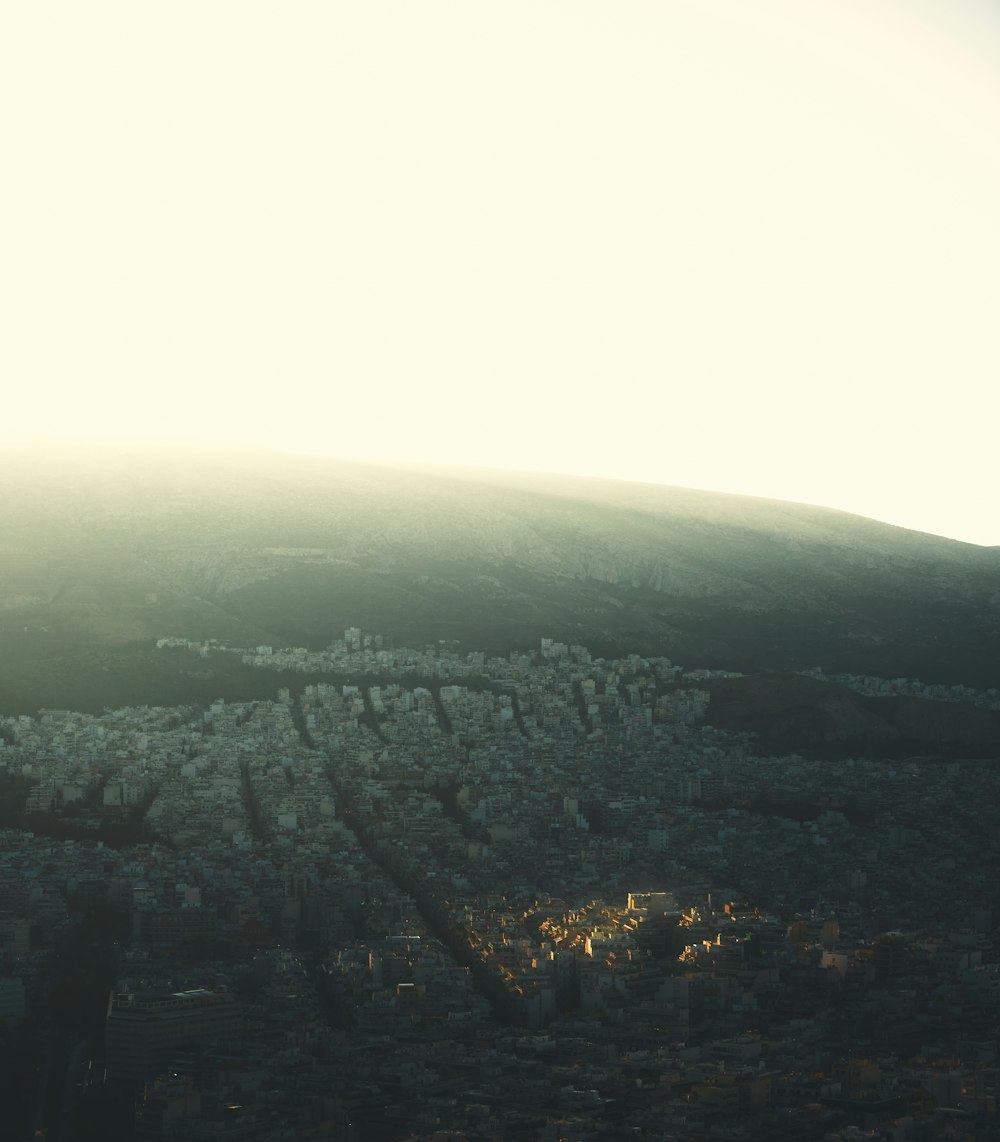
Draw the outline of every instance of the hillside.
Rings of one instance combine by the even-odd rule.
[[[869,697],[837,684],[789,673],[781,672],[702,682],[711,695],[707,719],[710,724],[724,729],[756,733],[763,751],[775,754],[801,752],[813,757],[875,756],[894,757],[927,754],[933,757],[1000,758],[1000,712],[955,702],[929,700],[905,696]]]
[[[52,451],[7,445],[0,460],[0,629],[4,691],[41,704],[68,705],[80,672],[142,660],[152,639],[165,634],[224,639],[238,645],[324,645],[348,625],[359,625],[411,644],[445,638],[492,650],[535,645],[542,635],[589,645],[597,654],[624,650],[666,654],[685,664],[743,670],[827,669],[991,687],[1000,681],[1000,551],[929,536],[828,509],[685,489],[576,478],[428,468],[392,468],[266,453],[69,448]]]

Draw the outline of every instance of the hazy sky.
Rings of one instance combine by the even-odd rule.
[[[1000,394],[1000,5],[990,0],[419,0],[31,2],[1,6],[0,59],[4,168],[0,435],[201,438],[374,458],[471,463],[611,475],[822,503],[976,542],[1000,544],[996,447]]]

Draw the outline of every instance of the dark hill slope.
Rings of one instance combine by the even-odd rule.
[[[204,450],[100,451],[82,448],[43,452],[8,446],[0,456],[0,625],[4,670],[62,676],[112,648],[145,647],[159,634],[223,638],[239,644],[324,644],[352,623],[413,643],[452,637],[494,650],[533,645],[542,634],[588,645],[599,653],[632,650],[667,654],[686,664],[752,669],[823,668],[987,686],[1000,683],[1000,551],[945,540],[826,509],[693,490],[560,477],[388,468],[310,458]]]
[[[712,680],[698,684],[711,692],[707,722],[722,728],[756,733],[764,749],[778,754],[795,752],[813,756],[906,756],[923,752],[942,757],[1000,757],[1000,713],[964,704],[907,697],[867,697],[840,685],[789,673],[776,673],[740,678]]]

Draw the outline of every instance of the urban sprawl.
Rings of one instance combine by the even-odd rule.
[[[754,739],[705,724],[711,696],[700,684],[725,672],[687,669],[662,658],[593,659],[586,649],[545,639],[536,651],[493,658],[445,644],[403,649],[353,627],[323,652],[160,639],[159,652],[212,660],[229,655],[276,675],[274,700],[0,717],[0,773],[26,788],[23,824],[0,831],[0,1015],[8,1029],[32,1015],[51,979],[51,961],[63,935],[96,910],[121,924],[101,1051],[80,1031],[58,1064],[43,1052],[35,1082],[82,1106],[97,1085],[134,1108],[139,1136],[174,1140],[451,1139],[981,1139],[996,1137],[1000,1000],[1000,915],[996,900],[998,771],[992,762],[764,757]],[[1000,693],[843,675],[837,681],[869,694],[903,693],[1000,709]],[[127,843],[109,843],[114,822],[142,830]]]

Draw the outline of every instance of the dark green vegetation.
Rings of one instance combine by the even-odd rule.
[[[0,827],[8,827],[20,824],[23,817],[25,803],[33,783],[31,778],[0,772]]]
[[[708,723],[729,730],[757,733],[764,751],[776,754],[801,751],[815,757],[874,756],[905,758],[919,753],[944,758],[1000,758],[1000,713],[968,705],[900,696],[868,697],[836,684],[789,673],[775,673],[743,678],[711,680],[700,684],[712,694],[708,710]]]
[[[795,670],[809,667],[986,687],[1000,685],[1000,550],[979,548],[824,509],[690,490],[592,480],[479,472],[404,471],[314,459],[204,451],[102,454],[86,449],[47,455],[8,447],[0,461],[0,709],[11,714],[45,707],[95,709],[129,703],[165,704],[274,694],[275,678],[219,659],[152,651],[156,636],[216,638],[231,644],[322,647],[353,624],[411,646],[448,639],[493,653],[536,647],[542,635],[586,645],[596,654],[661,653],[687,665],[751,671]]]
[[[836,797],[824,801],[817,798],[809,798],[797,793],[772,789],[765,791],[753,798],[749,806],[751,811],[770,816],[775,816],[802,821],[815,821],[826,811],[838,812],[853,825],[868,825],[872,819],[869,812],[852,797]]]
[[[122,646],[99,646],[64,657],[26,653],[19,658],[4,651],[0,658],[0,711],[7,714],[34,713],[41,708],[66,709],[95,713],[128,705],[180,706],[190,704],[206,704],[219,697],[230,701],[273,698],[278,684],[275,675],[244,666],[236,655],[215,654],[204,660],[185,650],[166,648],[155,652],[150,640]]]

